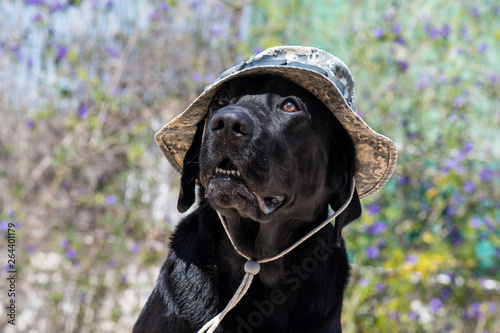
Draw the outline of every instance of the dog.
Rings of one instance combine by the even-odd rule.
[[[225,306],[243,278],[244,259],[235,252],[225,234],[214,208],[227,218],[227,226],[241,250],[254,258],[261,258],[278,253],[327,218],[329,205],[336,210],[347,200],[355,168],[353,142],[341,125],[317,98],[297,85],[280,78],[245,78],[233,82],[222,88],[210,107],[204,139],[200,140],[205,126],[200,125],[194,143],[186,157],[179,201],[180,211],[190,206],[196,179],[200,179],[201,201],[197,209],[182,220],[173,234],[169,256],[162,268],[157,283],[136,324],[133,332],[196,332]],[[283,259],[262,265],[258,278],[241,301],[222,321],[219,332],[341,332],[340,320],[343,296],[349,278],[349,266],[345,246],[336,247],[334,225],[328,225],[314,238],[307,241]],[[356,195],[347,208],[338,218],[346,225],[361,215],[360,202]]]
[[[342,332],[341,316],[344,293],[349,279],[350,267],[341,229],[362,215],[360,199],[372,194],[386,183],[393,171],[398,156],[393,142],[370,129],[357,115],[352,76],[346,65],[330,54],[315,48],[296,46],[281,46],[266,50],[253,58],[226,71],[193,102],[188,109],[157,133],[155,139],[169,161],[182,175],[177,210],[187,212],[172,235],[168,257],[161,269],[157,282],[134,327],[134,332],[204,332],[208,324],[216,332]],[[259,270],[247,270],[247,261],[260,262]],[[335,217],[335,225],[330,224],[329,216]]]

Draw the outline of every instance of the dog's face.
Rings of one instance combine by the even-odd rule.
[[[329,203],[336,209],[343,203],[353,171],[353,160],[354,152],[350,138],[331,112],[316,98],[304,89],[284,79],[274,78],[254,77],[234,80],[217,92],[208,112],[203,140],[199,154],[199,179],[212,206],[226,216],[239,216],[263,223],[288,220],[311,221],[325,214]]]

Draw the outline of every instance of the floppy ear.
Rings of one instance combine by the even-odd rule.
[[[330,180],[333,192],[329,200],[330,207],[335,210],[339,209],[349,199],[355,172],[355,149],[350,137],[343,127],[337,122],[337,126],[331,146],[329,168],[332,172]],[[340,248],[341,240],[341,234],[342,228],[361,216],[362,210],[358,194],[356,189],[354,189],[353,195],[349,204],[346,208],[335,220],[335,227],[336,243]]]
[[[199,122],[193,141],[184,158],[180,189],[177,206],[178,211],[182,213],[188,210],[192,206],[195,201],[196,196],[195,193],[195,186],[196,180],[199,176],[199,154],[201,146],[204,127],[205,123],[205,118]]]
[[[353,195],[351,200],[349,204],[345,209],[340,215],[336,217],[335,222],[335,237],[337,246],[341,247],[341,240],[342,236],[341,234],[343,227],[344,227],[361,216],[362,210],[358,194],[356,189],[354,189]],[[341,206],[345,201],[349,199],[351,184],[350,184],[347,190],[349,193],[341,197],[345,198],[344,202],[340,203]],[[341,200],[335,200],[335,207],[339,207],[338,201]],[[351,182],[353,181],[351,177]],[[329,204],[332,205],[332,203]]]

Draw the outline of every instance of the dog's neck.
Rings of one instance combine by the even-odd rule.
[[[283,250],[291,245],[312,228],[313,224],[296,221],[275,221],[264,224],[236,215],[234,216],[225,216],[223,223],[226,223],[227,228],[238,250],[254,260],[264,259],[278,254]],[[226,235],[220,245],[220,256],[221,264],[233,273],[234,278],[239,281],[244,273],[243,266],[247,260],[237,253],[227,236]],[[259,274],[259,278],[265,285],[272,286],[276,284],[284,275],[286,270],[285,263],[287,261],[282,258],[261,265],[261,270]]]

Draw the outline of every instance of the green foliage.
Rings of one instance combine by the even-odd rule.
[[[0,72],[17,81],[14,85],[0,84],[2,130],[0,134],[0,231],[4,234],[8,222],[18,222],[19,270],[24,271],[19,286],[19,331],[29,331],[32,318],[40,319],[39,331],[129,331],[147,297],[166,254],[169,234],[179,217],[175,210],[179,176],[169,167],[153,140],[153,133],[183,109],[226,68],[272,45],[303,44],[324,48],[346,62],[355,76],[359,112],[371,127],[396,141],[400,155],[394,176],[380,192],[364,201],[364,217],[343,230],[354,270],[345,301],[343,320],[346,332],[494,332],[499,325],[500,297],[500,139],[498,109],[500,98],[500,36],[499,5],[494,2],[415,1],[411,2],[306,0],[210,1],[119,1],[101,2],[14,1],[20,8],[18,20],[7,5],[1,5]],[[39,311],[35,304],[49,304],[48,311]],[[76,14],[85,29],[72,25]]]

